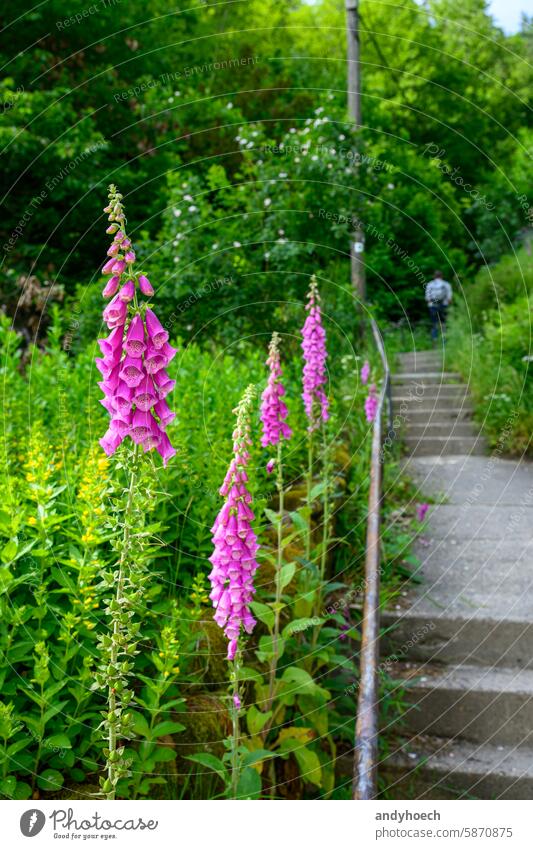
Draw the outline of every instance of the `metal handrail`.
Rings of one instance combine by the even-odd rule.
[[[353,798],[357,800],[375,799],[377,790],[377,768],[379,685],[378,679],[379,635],[380,537],[380,526],[382,499],[382,467],[383,463],[382,432],[383,409],[386,403],[389,436],[393,436],[392,403],[389,366],[382,338],[375,320],[370,318],[372,333],[382,361],[384,377],[373,426],[365,563],[365,593],[363,609],[359,688],[355,738],[353,783]]]

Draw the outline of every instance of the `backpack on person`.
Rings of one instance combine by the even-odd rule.
[[[426,295],[426,299],[430,305],[437,306],[446,306],[449,300],[449,295],[448,284],[441,278],[435,278],[427,286]]]

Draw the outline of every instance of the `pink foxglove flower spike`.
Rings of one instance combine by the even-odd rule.
[[[287,406],[282,399],[285,394],[285,389],[281,380],[282,376],[279,347],[280,337],[278,333],[274,331],[269,348],[269,355],[266,363],[269,367],[270,371],[267,385],[262,394],[261,417],[263,432],[261,442],[263,447],[278,445],[281,438],[288,440],[292,435],[292,431],[285,420],[288,414]],[[267,467],[267,471],[273,471]]]
[[[253,386],[249,386],[236,409],[237,421],[233,436],[233,456],[220,491],[226,499],[212,527],[214,550],[210,560],[213,565],[209,578],[212,588],[210,598],[215,609],[214,619],[229,640],[227,659],[234,660],[242,627],[246,633],[251,633],[256,623],[249,606],[255,592],[253,579],[258,566],[256,555],[258,548],[257,539],[251,524],[255,517],[250,505],[252,498],[246,484],[248,479],[246,469],[249,461],[250,431],[250,409],[255,395]]]
[[[311,280],[306,308],[309,314],[302,329],[302,346],[305,363],[303,370],[303,390],[302,397],[304,401],[305,411],[310,423],[308,428],[310,432],[317,430],[321,422],[329,420],[329,402],[324,390],[327,381],[326,364],[327,355],[325,330],[322,324],[322,318],[318,288],[315,276]]]
[[[153,311],[145,304],[138,304],[137,287],[143,295],[151,296],[155,293],[146,276],[134,272],[135,255],[125,231],[125,216],[121,196],[115,186],[110,186],[108,212],[111,223],[106,231],[114,237],[108,253],[111,258],[103,266],[102,273],[111,275],[103,291],[103,296],[111,299],[104,309],[103,318],[111,332],[107,338],[98,340],[103,356],[95,361],[104,379],[99,384],[105,396],[101,402],[111,417],[109,429],[99,442],[107,455],[113,454],[124,439],[129,437],[146,451],[156,449],[165,465],[175,453],[165,429],[175,416],[163,399],[175,385],[164,370],[177,351],[168,344],[168,334]]]
[[[365,401],[364,407],[366,416],[366,418],[369,423],[374,421],[376,414],[378,406],[378,397],[377,388],[375,384],[371,384],[369,388],[369,393]]]

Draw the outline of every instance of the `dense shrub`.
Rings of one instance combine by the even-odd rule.
[[[452,313],[449,336],[449,349],[450,359],[469,382],[475,405],[476,414],[493,449],[518,456],[532,453],[531,438],[533,422],[531,311],[533,300],[533,261],[526,252],[505,258],[496,265],[480,272],[472,285],[465,289],[466,300],[459,300]]]

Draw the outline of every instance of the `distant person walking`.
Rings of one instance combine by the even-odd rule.
[[[430,282],[426,284],[425,294],[425,298],[428,305],[431,322],[431,336],[433,341],[436,342],[438,338],[440,329],[443,339],[448,307],[452,300],[452,289],[450,284],[443,279],[442,271],[434,271],[434,277]]]

